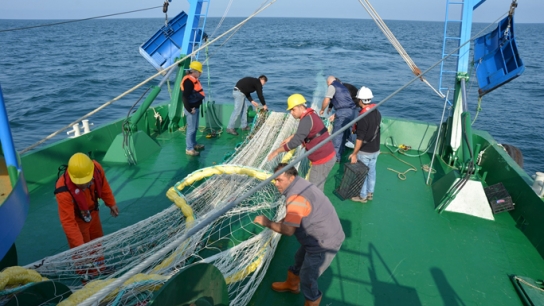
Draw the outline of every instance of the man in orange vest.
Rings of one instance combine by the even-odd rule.
[[[92,160],[86,155],[82,153],[75,153],[69,160],[67,169],[63,175],[58,178],[56,185],[55,194],[58,206],[60,220],[68,241],[70,249],[76,247],[95,239],[103,236],[103,232],[98,211],[98,200],[100,197],[110,209],[110,212],[113,217],[118,217],[119,211],[116,202],[102,167],[98,162]]]
[[[201,154],[197,151],[204,149],[204,145],[197,144],[196,139],[196,133],[199,123],[199,109],[205,96],[202,86],[198,78],[199,78],[202,72],[202,64],[197,61],[190,62],[189,70],[180,83],[180,87],[183,92],[182,97],[184,108],[184,112],[187,123],[186,136],[186,155],[198,156]]]

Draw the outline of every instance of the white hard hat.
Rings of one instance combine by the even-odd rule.
[[[370,103],[370,101],[373,97],[372,91],[368,88],[364,86],[362,87],[361,87],[357,94],[356,98],[363,100],[363,103]],[[368,102],[365,101],[369,100],[368,101]]]

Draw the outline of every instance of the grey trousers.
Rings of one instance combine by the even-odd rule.
[[[324,185],[326,181],[328,175],[334,166],[336,160],[337,159],[333,158],[327,162],[323,164],[317,165],[312,165],[311,167],[309,176],[308,181],[315,185],[316,186],[322,191],[324,190]]]
[[[302,245],[295,254],[295,264],[289,268],[289,270],[300,277],[301,290],[307,300],[314,301],[321,297],[322,293],[318,288],[318,277],[329,267],[337,252],[332,251],[328,251],[317,253],[307,253]]]

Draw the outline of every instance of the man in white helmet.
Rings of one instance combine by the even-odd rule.
[[[380,151],[380,131],[381,115],[377,108],[371,103],[373,96],[372,92],[369,88],[362,86],[357,95],[359,105],[362,109],[360,113],[371,112],[355,124],[357,138],[353,152],[349,157],[351,163],[356,163],[358,159],[365,164],[369,169],[368,173],[361,190],[359,196],[351,198],[351,200],[364,203],[373,199],[373,195],[376,181],[376,164]]]

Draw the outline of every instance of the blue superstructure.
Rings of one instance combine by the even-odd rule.
[[[189,0],[189,13],[181,12],[160,29],[146,42],[140,48],[140,54],[154,66],[157,70],[161,70],[165,69],[174,63],[181,56],[187,55],[200,47],[205,35],[203,31],[206,22],[209,0]],[[198,60],[198,52],[193,58]]]

